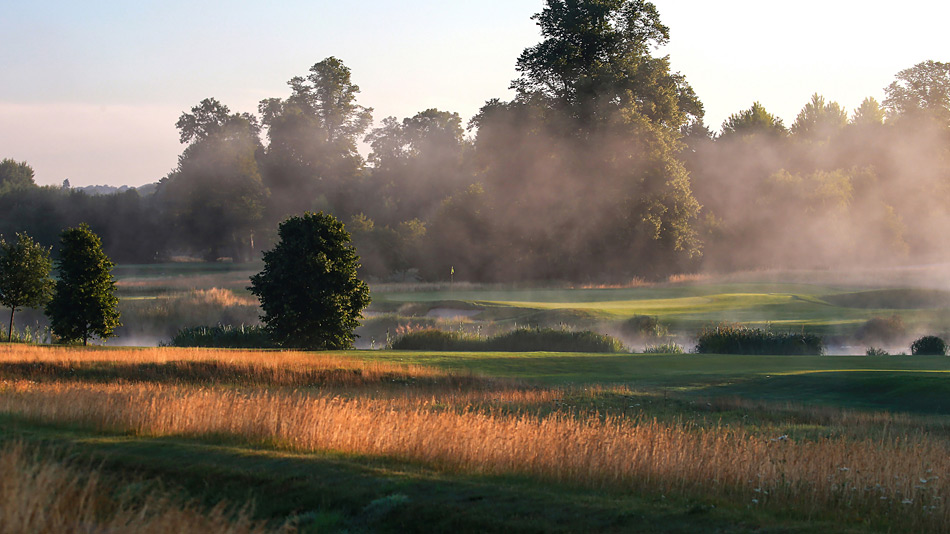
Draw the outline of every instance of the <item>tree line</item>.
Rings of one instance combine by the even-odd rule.
[[[788,128],[759,102],[730,116],[715,133],[704,123],[703,104],[683,74],[671,71],[669,59],[654,54],[670,37],[654,4],[641,0],[548,0],[536,19],[542,40],[518,56],[513,100],[490,99],[467,124],[455,113],[431,108],[405,118],[388,117],[372,128],[372,110],[358,101],[359,89],[348,66],[331,56],[288,82],[289,96],[262,100],[255,113],[236,112],[212,97],[183,112],[176,125],[184,148],[176,166],[147,197],[132,190],[99,198],[56,187],[36,187],[28,163],[5,160],[0,165],[0,234],[28,231],[40,242],[53,245],[60,229],[85,222],[101,236],[108,255],[123,263],[159,262],[178,256],[251,261],[277,241],[277,222],[308,211],[331,213],[344,222],[362,259],[361,275],[382,280],[541,280],[612,281],[705,269],[727,270],[772,267],[824,267],[933,258],[944,248],[950,178],[950,64],[928,61],[897,73],[882,102],[869,98],[852,112],[816,93]]]

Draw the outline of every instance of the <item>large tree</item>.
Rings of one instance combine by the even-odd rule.
[[[950,63],[938,62],[929,60],[898,72],[895,80],[885,90],[886,96],[883,105],[890,119],[905,118],[930,118],[942,126],[950,126]]]
[[[0,191],[35,186],[34,175],[34,171],[30,165],[26,162],[18,162],[9,158],[4,158],[0,163]]]
[[[228,107],[213,99],[205,99],[188,113],[183,113],[177,124],[183,143],[189,143],[181,156],[177,167],[160,184],[159,194],[174,225],[179,242],[213,261],[225,254],[241,261],[254,253],[254,233],[263,217],[268,190],[263,184],[256,157],[260,148],[259,129],[256,118],[247,114],[231,113]]]
[[[100,238],[84,223],[77,227],[65,230],[62,234],[59,256],[55,263],[59,278],[55,286],[54,294],[46,308],[46,313],[50,320],[53,333],[64,342],[82,341],[84,346],[94,335],[104,340],[115,335],[114,331],[120,324],[115,280],[111,272],[115,264],[103,252]]]
[[[308,75],[295,77],[290,80],[291,95],[287,99],[273,98],[263,100],[258,107],[269,139],[264,160],[264,180],[274,195],[271,202],[272,212],[281,217],[287,214],[298,214],[318,206],[329,207],[341,214],[351,208],[348,203],[352,185],[364,165],[357,144],[372,121],[372,109],[359,105],[356,100],[360,87],[351,81],[351,70],[335,57],[329,57],[311,67]]]
[[[339,220],[330,215],[309,213],[282,222],[278,230],[279,240],[274,249],[263,253],[264,267],[261,272],[251,277],[250,291],[259,298],[264,312],[262,319],[275,342],[285,347],[321,350],[326,349],[343,349],[352,347],[362,310],[370,303],[369,287],[357,277],[359,258],[350,243],[350,237]]]
[[[0,237],[0,304],[11,309],[7,342],[11,342],[14,325],[14,313],[22,307],[36,308],[43,305],[49,300],[53,286],[53,280],[49,277],[52,266],[49,249],[44,248],[24,233],[17,233],[17,241],[8,243]]]
[[[505,240],[496,247],[517,251],[515,261],[498,262],[498,277],[567,278],[615,278],[660,272],[674,263],[699,254],[700,248],[693,225],[700,207],[692,195],[689,177],[678,157],[682,126],[702,116],[702,106],[683,76],[670,70],[668,57],[653,57],[653,51],[668,41],[668,33],[652,3],[639,0],[547,0],[544,9],[534,17],[541,29],[542,42],[525,50],[516,62],[520,77],[511,84],[517,94],[513,102],[489,101],[472,122],[479,128],[476,140],[477,159],[485,166],[484,177],[495,235]]]

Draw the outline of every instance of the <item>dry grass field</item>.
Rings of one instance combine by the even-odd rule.
[[[920,423],[895,413],[850,411],[712,399],[721,418],[697,420],[675,404],[664,413],[623,409],[597,399],[620,399],[623,404],[652,397],[621,387],[542,387],[419,366],[364,361],[345,354],[182,349],[81,349],[0,345],[0,412],[25,420],[137,437],[236,441],[268,450],[310,454],[327,452],[408,462],[450,476],[516,476],[539,484],[592,489],[614,495],[639,494],[710,499],[729,509],[793,514],[821,522],[844,516],[862,529],[887,531],[899,524],[916,532],[941,532],[950,521],[950,508],[946,504],[950,480],[950,448],[943,419],[933,418],[919,431],[907,431]],[[777,429],[790,426],[824,425],[821,435],[776,435]],[[779,420],[773,425],[750,424],[765,417]]]

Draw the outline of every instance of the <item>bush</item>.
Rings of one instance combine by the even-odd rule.
[[[866,356],[889,356],[889,353],[884,349],[872,347],[868,347],[866,350]]]
[[[391,348],[397,350],[422,350],[445,351],[488,350],[483,348],[477,348],[483,343],[474,336],[456,332],[445,331],[431,328],[407,333],[399,337],[391,344]]]
[[[392,343],[392,348],[398,350],[470,351],[499,351],[522,352],[540,351],[561,352],[603,352],[612,353],[624,351],[622,343],[612,337],[590,331],[571,331],[546,328],[522,328],[485,339],[468,334],[430,329],[407,333]]]
[[[546,328],[538,328],[534,329],[522,328],[498,335],[486,340],[487,351],[510,351],[517,352],[540,351],[563,352],[602,352],[611,353],[622,352],[624,348],[621,342],[610,336],[586,330],[582,331],[574,331]]]
[[[704,354],[737,354],[760,355],[821,355],[823,351],[823,342],[820,336],[809,333],[779,333],[740,325],[726,324],[721,324],[714,328],[704,328],[699,335],[695,351]]]
[[[216,326],[196,326],[179,330],[171,339],[169,346],[178,347],[240,348],[276,348],[276,344],[272,341],[263,326],[245,326],[220,325]]]
[[[947,347],[945,342],[942,338],[935,336],[924,336],[914,341],[911,345],[911,353],[914,355],[945,355]]]
[[[685,352],[681,346],[674,342],[669,342],[661,344],[647,346],[642,353],[646,354],[684,354]]]

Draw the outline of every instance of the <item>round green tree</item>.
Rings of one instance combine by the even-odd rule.
[[[52,264],[49,250],[42,247],[25,233],[17,233],[17,241],[9,243],[0,238],[0,304],[11,309],[7,342],[12,341],[15,312],[24,307],[36,308],[43,305],[49,300],[53,285],[50,275]]]
[[[82,341],[84,345],[94,336],[104,339],[114,336],[114,331],[119,325],[118,299],[115,295],[116,284],[111,272],[114,264],[103,252],[100,238],[84,223],[78,227],[65,230],[61,235],[61,250],[55,264],[59,276],[53,296],[46,308],[46,314],[50,319],[52,331],[64,342]]]
[[[368,285],[357,277],[359,258],[342,223],[331,215],[306,213],[302,216],[293,217],[280,224],[278,231],[279,240],[274,249],[264,253],[264,270],[251,277],[250,291],[259,298],[264,314],[261,318],[274,341],[285,347],[312,349],[343,349],[352,347],[362,311],[370,302]]]

